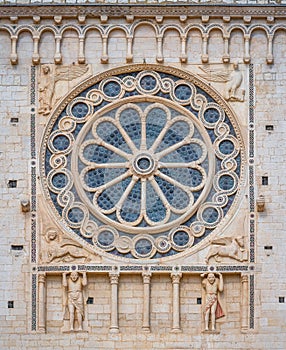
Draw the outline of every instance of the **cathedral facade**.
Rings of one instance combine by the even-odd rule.
[[[286,348],[286,305],[285,250],[286,128],[285,78],[286,74],[286,9],[283,2],[257,1],[83,1],[39,2],[19,0],[15,2],[0,2],[0,46],[1,180],[2,265],[0,350],[29,349],[109,350],[210,349],[266,349],[281,350]]]

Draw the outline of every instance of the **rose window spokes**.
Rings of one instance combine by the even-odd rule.
[[[111,110],[92,122],[79,149],[79,166],[81,184],[86,193],[92,207],[98,212],[126,226],[136,227],[155,226],[162,225],[175,220],[183,214],[189,213],[194,208],[205,184],[208,170],[207,153],[207,147],[191,118],[184,115],[160,103],[145,103],[138,104],[128,103],[115,110]]]

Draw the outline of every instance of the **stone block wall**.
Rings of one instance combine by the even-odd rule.
[[[174,16],[170,5],[170,13],[161,20],[159,11],[147,23],[143,17],[134,17],[129,24],[124,15],[110,16],[105,24],[99,16],[94,17],[87,13],[86,25],[96,25],[103,30],[109,25],[115,26],[109,35],[105,54],[102,36],[98,30],[91,30],[86,33],[84,55],[91,76],[128,63],[128,48],[125,31],[134,21],[143,21],[134,32],[132,40],[132,63],[162,64],[198,74],[206,64],[217,70],[230,69],[236,59],[244,76],[243,86],[247,92],[244,103],[228,102],[239,118],[248,152],[247,158],[254,171],[253,187],[254,195],[250,191],[250,173],[246,182],[243,197],[231,222],[225,229],[227,233],[242,233],[247,235],[247,250],[255,253],[255,259],[241,263],[230,259],[208,264],[216,267],[235,266],[235,271],[223,271],[225,286],[222,299],[227,315],[217,321],[218,332],[213,334],[203,333],[202,289],[200,273],[183,273],[179,289],[181,333],[172,332],[174,306],[171,271],[152,273],[150,285],[150,333],[142,331],[144,294],[142,273],[120,273],[118,288],[118,315],[119,333],[110,333],[111,311],[111,289],[109,272],[87,272],[88,284],[85,290],[85,300],[93,297],[93,303],[85,304],[86,333],[63,333],[63,291],[61,270],[48,271],[45,278],[46,308],[45,333],[34,323],[39,320],[37,277],[39,271],[40,245],[44,230],[51,223],[41,221],[38,213],[40,196],[35,198],[35,191],[40,194],[39,150],[48,117],[37,113],[39,102],[38,82],[42,64],[51,64],[57,67],[78,64],[80,45],[77,31],[84,25],[79,23],[77,15],[66,15],[63,8],[63,22],[55,23],[54,14],[41,15],[40,24],[30,16],[23,16],[16,7],[12,8],[19,17],[17,21],[2,12],[0,27],[0,138],[1,190],[0,194],[1,238],[0,339],[0,350],[24,349],[61,349],[78,350],[101,349],[220,349],[266,349],[281,350],[286,347],[285,318],[286,279],[284,275],[285,257],[285,142],[286,125],[285,84],[285,13],[276,15],[272,7],[262,16],[254,14],[250,24],[244,16],[231,15],[228,23],[229,9],[225,7],[225,18],[216,17],[202,23],[202,16],[182,18]],[[41,65],[31,62],[36,43],[30,28],[41,25],[55,28],[74,25],[63,33],[61,44],[62,63],[54,65],[56,46],[54,32],[47,30],[42,33],[38,50]],[[222,28],[233,25],[238,26],[229,36],[229,58],[222,62],[225,51],[225,42],[220,29],[210,31],[207,48],[208,62],[202,63],[203,41],[199,26],[211,27],[213,24]],[[248,276],[247,329],[241,330],[242,287],[240,266],[246,267]],[[53,101],[54,107],[80,80],[61,82],[54,88],[59,90]],[[186,40],[185,61],[182,46],[182,36],[176,28],[198,25],[190,31]],[[6,32],[8,26],[10,32],[17,27],[17,62],[12,58],[11,33]],[[207,248],[194,254],[197,267],[205,267]],[[175,261],[154,265],[163,266],[188,265],[192,258],[185,256]],[[250,36],[249,62],[247,62],[247,37],[238,27],[248,28],[249,24],[255,27]],[[155,29],[165,26],[170,26],[164,33],[161,53],[158,49],[158,34]],[[265,197],[265,210],[259,213],[255,205],[260,194]],[[209,81],[209,85],[224,95],[224,83]],[[108,258],[102,261],[107,266],[122,265]],[[254,156],[250,156],[249,141],[254,136]],[[250,211],[248,198],[254,196],[255,209]],[[30,201],[30,211],[23,211],[23,202]],[[279,27],[272,40],[270,32],[273,25]],[[56,267],[78,265],[70,262],[63,264],[55,264]],[[240,224],[246,215],[247,219],[243,229]],[[254,116],[253,124],[248,122],[252,112]],[[251,9],[241,9],[245,15]],[[37,250],[33,243],[37,237]],[[107,52],[108,60],[102,59]],[[2,6],[1,11],[10,11]],[[31,136],[35,127],[35,138]]]

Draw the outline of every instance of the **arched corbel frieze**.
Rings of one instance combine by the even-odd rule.
[[[254,32],[259,30],[263,32],[264,33],[267,40],[267,46],[265,55],[267,64],[272,64],[274,60],[273,58],[272,47],[273,37],[270,37],[269,32],[269,27],[267,26],[262,25],[258,24],[255,24],[250,27],[248,31],[251,39],[252,40],[254,36]]]
[[[207,30],[208,37],[207,46],[208,44],[207,52],[209,52],[209,48],[211,47],[210,43],[211,37],[211,33],[214,31],[220,32],[221,34],[222,39],[224,40],[226,33],[225,34],[225,30],[222,26],[214,24],[212,24],[207,27]],[[227,59],[227,53],[226,54],[225,52],[225,48],[228,53],[228,45],[226,46],[224,41],[224,45],[223,49],[224,49],[222,56],[222,61],[224,57]],[[228,63],[226,62],[225,62],[223,63]],[[228,44],[228,41],[227,42]]]

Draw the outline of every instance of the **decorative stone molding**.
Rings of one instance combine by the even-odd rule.
[[[0,30],[9,34],[11,41],[10,63],[14,65],[18,64],[18,47],[19,34],[25,32],[30,35],[33,41],[33,50],[31,53],[31,62],[36,65],[40,63],[41,58],[39,52],[39,46],[42,40],[43,34],[47,29],[54,35],[55,42],[54,63],[59,66],[62,62],[62,56],[61,49],[64,31],[71,29],[78,34],[79,49],[75,57],[79,64],[83,64],[86,62],[85,51],[85,44],[88,31],[96,30],[100,34],[102,41],[102,53],[100,61],[103,65],[109,63],[108,48],[111,32],[118,29],[124,33],[126,40],[127,51],[126,52],[126,62],[129,63],[133,61],[133,44],[137,34],[136,30],[139,25],[145,25],[154,29],[154,38],[157,42],[156,47],[157,53],[156,58],[156,62],[160,63],[164,62],[164,51],[163,46],[166,35],[166,31],[172,30],[178,33],[181,43],[181,48],[177,55],[181,63],[187,63],[186,43],[191,33],[197,30],[201,35],[202,39],[201,58],[201,62],[205,64],[209,62],[209,50],[211,31],[215,29],[220,32],[224,43],[224,48],[221,57],[221,62],[226,63],[230,63],[229,45],[232,32],[237,30],[244,35],[244,55],[238,59],[247,64],[251,63],[250,44],[256,30],[260,30],[264,32],[267,40],[267,50],[265,53],[265,60],[267,64],[273,64],[274,60],[273,53],[273,42],[278,31],[285,31],[285,25],[282,21],[274,25],[267,20],[269,13],[265,18],[261,19],[261,23],[245,24],[238,24],[232,21],[228,22],[223,21],[224,16],[209,23],[203,23],[181,22],[179,15],[173,24],[158,23],[154,18],[148,18],[144,12],[144,19],[138,19],[138,14],[131,24],[130,19],[124,24],[114,24],[110,21],[105,24],[92,22],[87,25],[81,25],[78,21],[78,13],[75,14],[74,22],[66,25],[58,24],[43,25],[35,23],[31,25],[19,24],[4,24],[0,25]],[[236,82],[231,78],[234,84],[238,84],[237,89],[240,88],[241,83],[238,78],[240,70],[235,68]],[[243,100],[240,92],[234,100]],[[37,7],[37,10],[46,9],[46,5],[42,7]],[[38,14],[36,18],[42,18],[42,14]],[[79,15],[86,18],[88,14]],[[0,6],[0,16],[3,10]],[[24,11],[29,13],[29,7]]]

